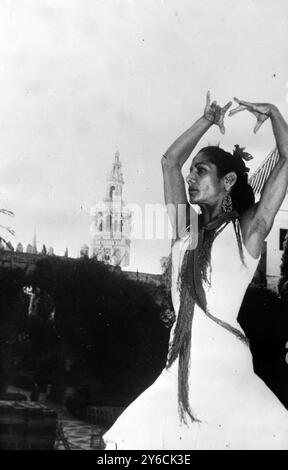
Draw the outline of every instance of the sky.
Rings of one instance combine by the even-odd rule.
[[[77,256],[82,243],[89,244],[90,208],[105,197],[106,177],[113,164],[115,150],[119,148],[124,178],[124,200],[131,204],[164,204],[160,157],[178,136],[203,114],[206,92],[210,89],[212,98],[224,104],[235,96],[250,101],[275,103],[286,118],[288,102],[288,4],[286,0],[234,0],[75,0],[0,0],[0,200],[0,206],[13,211],[15,218],[1,217],[1,224],[11,226],[17,234],[10,240],[15,247],[20,240],[24,245],[31,243],[36,229],[38,248],[53,246],[56,254],[63,255],[67,246],[71,256]],[[270,123],[266,122],[257,134],[253,135],[254,117],[243,112],[231,118],[227,118],[225,137],[214,127],[203,137],[198,147],[218,143],[229,151],[237,142],[254,155],[252,172],[275,146]],[[168,255],[170,243],[166,240],[131,240],[131,269],[148,272],[161,272],[160,257]]]

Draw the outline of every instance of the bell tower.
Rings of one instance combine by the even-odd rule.
[[[124,184],[123,175],[121,171],[121,163],[119,159],[120,155],[118,149],[115,153],[115,158],[113,164],[112,170],[109,175],[107,179],[106,190],[106,201],[117,200],[115,199],[122,200],[123,186]]]
[[[90,230],[91,238],[90,256],[95,257],[99,260],[115,266],[126,266],[130,264],[130,244],[131,222],[131,214],[123,200],[123,187],[124,183],[122,171],[121,172],[122,165],[119,158],[120,156],[118,149],[115,153],[112,169],[109,173],[106,182],[106,195],[103,202],[92,207],[91,211],[91,215],[93,219]]]

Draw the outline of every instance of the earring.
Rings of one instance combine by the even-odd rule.
[[[222,205],[221,206],[222,210],[224,213],[231,212],[233,209],[232,199],[229,192],[227,192],[227,193],[224,197],[222,201]]]

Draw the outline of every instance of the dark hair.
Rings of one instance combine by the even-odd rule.
[[[233,186],[230,193],[232,200],[233,207],[241,216],[255,201],[254,193],[252,188],[248,182],[248,176],[249,168],[247,168],[243,160],[250,160],[252,157],[237,145],[235,147],[233,154],[232,154],[217,146],[208,146],[201,149],[202,153],[209,157],[210,162],[216,165],[218,178],[224,177],[228,173],[232,171],[236,173],[237,177],[237,181]]]

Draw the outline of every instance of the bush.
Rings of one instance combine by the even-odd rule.
[[[6,354],[6,365],[12,359],[11,350],[6,347],[8,335],[16,339],[20,322],[24,328],[27,339],[20,344],[23,349],[23,361],[16,363],[37,378],[38,383],[52,382],[53,397],[61,401],[68,378],[81,382],[84,376],[96,377],[107,386],[107,393],[114,394],[114,390],[119,390],[118,394],[132,394],[139,393],[153,381],[164,367],[168,344],[169,329],[166,325],[169,319],[165,313],[163,322],[161,315],[167,308],[166,292],[164,288],[153,289],[142,282],[129,280],[121,271],[115,271],[105,264],[89,259],[75,259],[52,257],[42,257],[37,263],[34,271],[26,275],[23,271],[16,273],[10,270],[3,274],[1,281],[5,287],[2,291],[3,297],[0,315],[0,350]],[[29,318],[27,302],[19,302],[23,286],[31,285],[35,293],[31,304]],[[11,334],[4,326],[7,318],[11,324]],[[66,359],[70,362],[69,373],[66,369]],[[45,377],[41,371],[48,372]],[[53,375],[50,382],[50,371]]]
[[[249,287],[243,300],[238,316],[238,320],[250,342],[250,347],[253,357],[254,370],[277,396],[288,409],[288,365],[285,360],[286,352],[286,346],[288,339],[288,320],[285,306],[279,297],[273,292],[265,288],[257,287]]]

